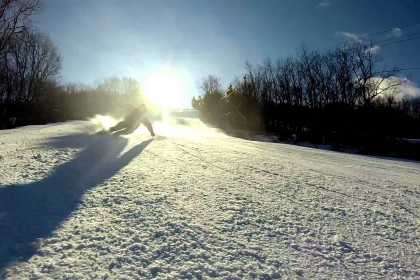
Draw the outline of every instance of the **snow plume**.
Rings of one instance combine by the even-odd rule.
[[[89,121],[95,125],[97,131],[103,130],[107,130],[109,129],[117,123],[118,123],[119,120],[114,118],[110,116],[104,115],[96,115],[96,116],[90,119]]]
[[[174,116],[170,114],[162,114],[159,120],[155,120],[151,119],[155,133],[160,136],[172,138],[191,138],[189,139],[207,137],[220,137],[224,135],[221,131],[215,128],[210,128],[197,117],[184,117]],[[95,125],[95,131],[108,130],[122,119],[117,119],[111,116],[105,115],[97,115],[89,120],[89,121]],[[140,125],[134,133],[149,135],[149,133],[144,125]]]
[[[383,90],[389,88],[382,93],[381,96],[388,96],[393,95],[399,100],[406,98],[406,99],[410,99],[420,97],[420,88],[412,81],[404,77],[391,76],[383,81],[380,86],[378,90]],[[378,77],[373,79],[379,81],[383,79],[383,78]],[[389,87],[396,84],[399,84],[394,87]]]
[[[155,130],[158,135],[173,138],[187,138],[191,139],[204,138],[222,137],[225,135],[221,131],[215,128],[211,128],[204,124],[200,119],[192,117],[177,117],[168,115],[160,121],[154,122],[153,125]],[[145,128],[140,127],[140,130]]]

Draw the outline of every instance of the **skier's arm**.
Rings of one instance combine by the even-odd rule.
[[[151,123],[147,118],[143,118],[142,123],[145,125],[149,132],[150,132],[151,136],[155,136],[155,134]]]

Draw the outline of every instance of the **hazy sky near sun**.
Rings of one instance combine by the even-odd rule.
[[[188,95],[197,94],[197,86],[206,75],[213,74],[222,78],[223,82],[227,83],[239,76],[244,69],[245,62],[259,63],[268,58],[276,59],[295,54],[304,45],[309,49],[321,50],[340,45],[347,40],[377,41],[402,39],[413,34],[420,34],[418,15],[420,11],[420,0],[266,0],[153,0],[149,1],[135,0],[43,0],[42,8],[34,21],[39,30],[48,34],[58,47],[63,59],[62,78],[63,82],[85,83],[93,85],[102,79],[111,76],[130,76],[140,80],[163,65],[168,65],[179,70],[189,83]],[[386,66],[420,67],[420,39],[385,46],[380,46],[375,50]],[[418,83],[420,71],[403,73]]]

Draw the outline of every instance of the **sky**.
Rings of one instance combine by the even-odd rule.
[[[326,50],[350,41],[377,42],[389,40],[395,43],[387,45],[375,44],[373,49],[384,68],[397,67],[407,68],[420,67],[420,21],[418,17],[420,1],[414,0],[225,0],[153,0],[149,1],[135,0],[43,0],[41,8],[34,20],[37,29],[49,35],[58,48],[62,58],[62,69],[60,78],[63,83],[79,83],[93,85],[110,76],[130,76],[141,81],[164,67],[176,69],[187,85],[185,103],[189,103],[192,96],[199,94],[199,85],[207,75],[212,74],[220,78],[225,85],[239,77],[245,68],[245,63],[258,64],[269,58],[274,60],[295,55],[303,46],[312,50]],[[420,70],[401,71],[400,75],[416,84],[420,84]]]

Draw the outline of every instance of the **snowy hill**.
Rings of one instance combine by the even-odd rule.
[[[156,124],[156,131],[160,136],[153,139],[143,129],[124,137],[93,135],[95,128],[91,122],[73,122],[42,126],[31,126],[0,132],[0,279],[149,279],[205,278],[228,279],[420,279],[419,237],[420,213],[420,163],[352,155],[274,143],[248,141],[229,137],[200,123],[197,119],[185,119],[177,122]]]

